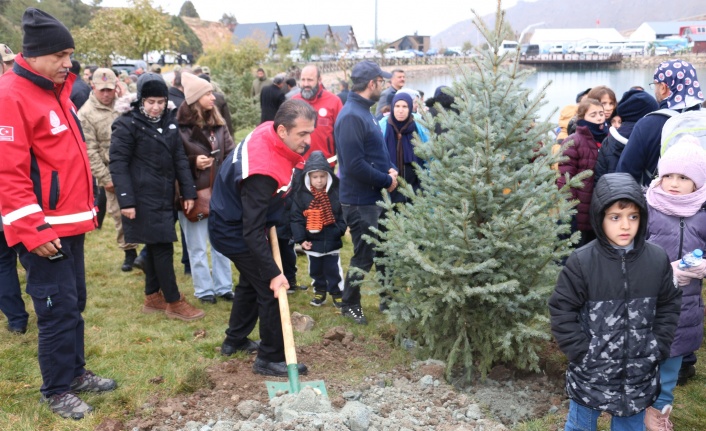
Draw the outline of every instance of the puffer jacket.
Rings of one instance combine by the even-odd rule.
[[[598,146],[587,126],[578,126],[575,133],[566,138],[563,144],[563,156],[569,158],[558,165],[560,174],[557,180],[557,185],[560,189],[567,183],[564,176],[567,172],[571,177],[588,170],[593,170],[598,156]],[[584,231],[588,231],[592,230],[589,213],[589,209],[593,192],[594,184],[593,175],[583,180],[584,187],[579,189],[575,188],[570,189],[572,199],[578,200],[576,219],[578,229]]]
[[[617,129],[610,127],[608,136],[604,140],[599,151],[596,163],[594,169],[594,184],[601,178],[600,177],[608,173],[616,172],[616,167],[634,126],[635,122],[623,122],[621,126]]]
[[[175,180],[178,181],[181,194],[184,199],[196,199],[196,192],[193,180],[178,132],[174,115],[168,109],[158,123],[152,123],[135,108],[117,118],[112,126],[110,154],[110,171],[115,187],[115,192],[120,208],[136,208],[136,217],[131,220],[123,217],[122,221],[126,242],[152,244],[172,242],[177,240],[174,225],[174,212]]]
[[[341,237],[345,234],[346,224],[343,218],[342,209],[339,198],[338,179],[334,174],[323,152],[315,151],[310,156],[305,165],[301,180],[294,191],[291,213],[291,224],[292,238],[295,243],[301,243],[305,241],[312,241],[312,252],[327,253],[343,248]],[[335,220],[334,224],[326,226],[319,233],[311,233],[306,228],[307,219],[303,214],[309,207],[314,198],[309,180],[308,173],[314,171],[324,171],[328,174],[327,191]]]
[[[645,241],[647,226],[647,204],[639,186],[627,173],[604,175],[596,186],[590,209],[590,213],[597,239],[573,252],[559,276],[555,290],[549,301],[552,333],[570,362],[566,374],[566,390],[570,398],[579,404],[617,416],[631,416],[644,410],[655,401],[660,391],[659,378],[659,361],[668,358],[678,320],[682,293],[675,285],[669,258],[661,247]],[[634,248],[626,253],[613,247],[602,228],[605,209],[617,200],[624,198],[636,203],[640,210],[640,225],[634,241]]]
[[[685,254],[697,248],[706,249],[706,207],[702,207],[695,215],[683,218],[667,215],[649,206],[649,220],[648,225],[649,241],[661,246],[667,253],[671,262],[679,259]],[[680,287],[683,293],[678,327],[671,348],[670,357],[681,356],[699,350],[703,340],[704,304],[702,297],[702,279],[692,279],[691,284]]]

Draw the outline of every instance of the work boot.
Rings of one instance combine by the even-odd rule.
[[[647,431],[673,431],[673,425],[669,419],[670,414],[672,410],[672,405],[665,405],[661,411],[651,407],[647,407],[645,414],[645,425]]]
[[[132,250],[125,250],[125,258],[123,263],[121,269],[123,272],[127,272],[132,271],[134,263],[137,257],[137,253],[135,249],[130,249]]]
[[[147,314],[151,313],[160,312],[165,312],[167,308],[167,303],[165,300],[161,291],[159,291],[153,294],[147,295],[146,294],[143,307],[142,312]]]
[[[41,397],[40,402],[48,405],[51,411],[59,415],[64,418],[69,418],[77,420],[84,418],[85,414],[90,412],[94,409],[71,392],[66,392],[62,394],[55,394],[47,397],[43,396]]]
[[[682,386],[687,384],[688,380],[694,377],[696,373],[695,366],[692,364],[683,364],[679,371],[678,375],[677,386]]]
[[[167,317],[188,321],[197,320],[202,318],[205,316],[205,312],[189,304],[185,299],[183,293],[178,301],[171,303],[167,303],[166,312]]]

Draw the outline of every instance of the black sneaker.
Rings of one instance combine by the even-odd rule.
[[[270,362],[263,360],[258,357],[253,364],[253,372],[257,374],[273,376],[286,377],[288,376],[287,366],[286,362]],[[298,374],[305,375],[308,373],[308,368],[303,363],[297,364]]]
[[[199,298],[199,301],[202,303],[216,304],[217,302],[217,300],[215,296],[213,295],[206,295],[204,296]]]
[[[244,352],[250,354],[254,354],[258,352],[259,346],[260,341],[253,341],[249,339],[246,339],[246,343],[241,346],[236,347],[224,341],[221,346],[221,354],[225,356],[230,356],[236,353]]]
[[[307,291],[309,287],[308,285],[302,285],[298,286],[300,290]]]
[[[287,290],[287,294],[290,295],[295,293],[298,291],[298,287],[296,285],[290,284],[290,286]]]
[[[225,301],[232,302],[234,299],[234,293],[231,291],[217,296],[221,299]]]
[[[73,392],[105,392],[114,390],[117,386],[115,380],[106,378],[99,377],[89,370],[86,370],[82,376],[77,377],[71,382],[70,389]]]
[[[341,295],[332,295],[332,301],[335,308],[340,309],[343,307],[342,299]]]
[[[318,307],[325,303],[326,301],[326,294],[324,293],[315,293],[314,298],[310,301],[310,305],[317,307]]]
[[[351,305],[349,306],[343,306],[342,310],[341,312],[342,316],[353,319],[357,324],[363,325],[367,325],[367,320],[364,315],[361,305]]]
[[[42,395],[40,402],[48,405],[51,411],[59,415],[64,418],[69,418],[77,420],[83,419],[86,413],[92,412],[93,408],[71,392],[66,392],[62,394],[56,394],[46,397]]]

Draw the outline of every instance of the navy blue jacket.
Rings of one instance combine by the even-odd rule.
[[[628,143],[621,155],[620,159],[616,168],[616,172],[624,172],[628,173],[634,177],[638,183],[644,186],[649,186],[656,172],[658,161],[660,156],[662,129],[669,117],[658,114],[644,116],[636,123]],[[666,99],[659,103],[659,109],[666,109],[668,108]],[[701,109],[699,104],[682,112]]]
[[[596,184],[601,176],[608,173],[616,172],[616,168],[622,153],[636,123],[634,122],[623,122],[619,129],[611,127],[609,134],[604,140],[598,154],[598,158],[594,170],[594,180]]]
[[[389,187],[392,183],[392,179],[388,173],[389,169],[395,167],[391,161],[381,130],[370,109],[374,102],[361,96],[357,93],[350,92],[347,102],[339,114],[334,127],[334,135],[339,166],[340,186],[340,200],[342,204],[357,205],[373,205],[382,199],[381,190]]]

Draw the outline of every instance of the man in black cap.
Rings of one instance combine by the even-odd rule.
[[[28,8],[22,17],[23,41],[22,53],[16,56],[13,71],[0,79],[0,106],[13,108],[0,110],[0,178],[0,200],[7,243],[15,248],[27,274],[27,293],[31,296],[37,317],[38,337],[38,358],[43,381],[41,401],[62,417],[80,419],[93,409],[74,394],[78,392],[101,392],[116,389],[115,381],[99,377],[85,368],[84,351],[84,321],[81,314],[86,304],[86,290],[84,260],[84,236],[96,225],[90,165],[75,109],[69,98],[76,76],[69,73],[74,42],[67,28],[53,17],[38,9]]]
[[[339,114],[334,127],[334,136],[339,165],[340,187],[340,200],[342,205],[344,218],[350,229],[355,252],[350,261],[350,268],[346,276],[342,300],[342,315],[352,319],[359,324],[368,324],[362,309],[359,281],[363,278],[360,274],[350,271],[353,267],[367,272],[372,268],[375,253],[374,246],[363,239],[363,235],[373,235],[371,228],[377,229],[382,210],[375,202],[382,200],[381,190],[386,189],[391,193],[397,186],[397,171],[389,156],[380,127],[370,112],[370,108],[379,100],[385,80],[390,78],[391,74],[381,70],[378,64],[372,61],[362,61],[353,67],[351,77],[353,83],[346,103]]]

